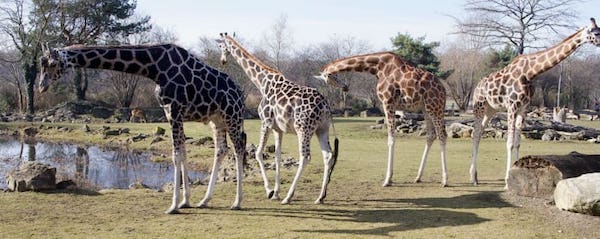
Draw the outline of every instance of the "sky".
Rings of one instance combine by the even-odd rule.
[[[285,14],[294,42],[294,48],[326,42],[333,37],[353,37],[358,40],[368,42],[375,50],[391,49],[391,38],[400,33],[407,33],[414,37],[425,36],[425,42],[437,41],[442,42],[452,41],[455,22],[450,16],[464,15],[463,6],[465,0],[418,0],[414,1],[398,0],[343,1],[339,0],[313,0],[295,1],[273,0],[211,0],[207,1],[187,0],[137,0],[137,13],[151,16],[152,23],[176,34],[179,40],[178,44],[187,47],[193,47],[198,41],[199,37],[217,37],[220,32],[234,32],[246,40],[259,42],[272,25]],[[600,18],[596,11],[600,10],[600,0],[590,0],[574,6],[581,16],[576,25],[584,26],[588,24],[590,17]]]

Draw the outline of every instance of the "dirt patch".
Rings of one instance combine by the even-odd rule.
[[[533,212],[538,214],[547,219],[549,223],[556,225],[556,230],[560,232],[561,230],[566,229],[577,231],[577,234],[583,238],[600,238],[600,217],[560,210],[554,205],[553,201],[548,199],[520,196],[510,192],[506,192],[501,195],[505,201],[514,205],[515,206],[530,210]]]

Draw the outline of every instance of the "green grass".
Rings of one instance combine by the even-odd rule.
[[[312,204],[319,194],[323,163],[317,140],[313,139],[311,147],[313,157],[302,177],[291,205],[283,205],[267,199],[259,174],[243,179],[244,199],[241,212],[228,210],[235,196],[235,182],[217,183],[215,195],[208,209],[182,209],[182,215],[167,215],[163,213],[171,203],[171,193],[146,190],[110,190],[98,192],[79,190],[72,190],[47,193],[0,193],[0,237],[6,238],[266,238],[485,238],[564,238],[599,237],[598,226],[582,232],[577,228],[547,220],[546,215],[534,209],[511,204],[506,200],[507,194],[502,191],[505,166],[505,141],[485,138],[481,144],[479,166],[480,185],[476,187],[469,184],[469,169],[471,154],[471,141],[467,139],[449,139],[447,145],[450,188],[439,187],[441,177],[439,143],[434,143],[422,183],[413,183],[425,142],[424,137],[410,136],[398,136],[396,141],[393,186],[381,188],[386,167],[387,137],[385,130],[368,130],[376,118],[335,119],[335,126],[340,142],[340,157],[329,187],[328,195],[323,205]],[[154,150],[170,155],[170,139],[150,146],[150,139],[135,143],[126,143],[127,136],[105,139],[98,134],[83,133],[80,129],[83,125],[64,125],[74,129],[70,133],[54,130],[43,130],[38,138],[101,144],[108,142],[112,145]],[[580,141],[554,142],[533,141],[523,139],[520,156],[532,154],[564,154],[574,151],[585,153],[598,153],[598,145]],[[211,165],[212,149],[187,145],[189,160],[198,165]],[[139,133],[151,133],[155,125],[168,128],[166,124],[110,124],[111,127],[131,128],[131,135]],[[196,138],[210,134],[209,127],[198,123],[186,123],[186,135]],[[249,143],[257,144],[259,124],[258,120],[246,120],[245,127]],[[283,141],[283,152],[297,158],[297,138],[293,135],[286,135]],[[285,196],[295,170],[284,170],[281,197]],[[197,204],[204,194],[206,185],[192,188],[192,202]],[[29,125],[12,123],[0,125],[12,129]],[[600,128],[600,121],[596,122],[593,127]],[[103,125],[91,125],[94,130]]]

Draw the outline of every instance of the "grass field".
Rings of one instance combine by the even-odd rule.
[[[182,209],[181,215],[167,215],[163,213],[171,203],[171,193],[148,190],[106,190],[102,191],[72,190],[43,193],[0,193],[0,238],[391,238],[600,238],[600,219],[559,211],[551,206],[526,206],[503,191],[505,167],[505,144],[503,140],[482,139],[478,169],[480,186],[472,186],[469,182],[469,169],[471,154],[471,141],[467,139],[449,139],[447,146],[449,187],[440,188],[441,175],[439,145],[434,143],[422,183],[413,184],[425,141],[424,137],[410,136],[398,136],[395,148],[394,186],[381,188],[386,167],[387,137],[385,130],[368,130],[376,118],[341,118],[334,121],[340,142],[340,157],[331,181],[324,205],[313,205],[319,193],[323,164],[316,138],[312,143],[312,159],[304,173],[291,205],[282,205],[266,198],[260,175],[253,175],[243,180],[244,198],[241,211],[228,210],[235,196],[235,182],[217,183],[215,196],[208,209]],[[126,136],[105,139],[99,134],[83,133],[81,125],[63,125],[74,130],[45,129],[39,133],[38,138],[156,150],[170,156],[170,140],[151,145],[149,140],[127,144]],[[523,139],[520,156],[535,154],[565,154],[575,150],[581,153],[600,153],[600,145],[580,141],[552,142],[535,141]],[[212,164],[212,149],[188,145],[188,159],[201,167]],[[167,128],[166,124],[110,124],[111,127],[131,128],[130,136],[139,133],[150,134],[157,125]],[[186,123],[186,135],[194,138],[209,135],[209,127],[198,123]],[[293,135],[286,135],[283,141],[283,152],[297,158],[297,138]],[[245,124],[249,144],[258,142],[259,121],[247,120]],[[280,195],[285,196],[295,169],[283,171],[283,188]],[[197,204],[204,194],[206,186],[192,188],[192,202]],[[1,129],[12,129],[30,125],[26,123],[0,124]],[[591,127],[600,128],[600,122],[580,122]],[[93,130],[100,128],[101,124],[91,125]]]

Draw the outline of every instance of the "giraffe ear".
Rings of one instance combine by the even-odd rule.
[[[591,18],[590,21],[591,19],[592,28],[598,28],[596,23],[595,18]]]

